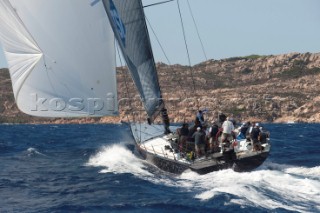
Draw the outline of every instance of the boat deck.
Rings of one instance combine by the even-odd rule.
[[[152,153],[168,158],[173,160],[177,160],[178,157],[177,154],[175,154],[173,149],[172,149],[171,145],[166,138],[162,137],[158,137],[145,142],[141,144],[141,148],[142,148],[151,153]]]
[[[138,127],[134,126],[132,127],[132,131],[135,139],[140,148],[149,153],[158,157],[182,163],[186,165],[190,165],[192,168],[197,170],[208,167],[225,163],[224,154],[219,152],[208,154],[205,156],[198,158],[194,161],[186,157],[187,153],[181,153],[181,157],[179,152],[175,152],[173,145],[175,140],[176,135],[163,135],[163,125],[150,125],[146,124]],[[247,143],[244,139],[239,146],[235,148],[236,155],[239,160],[244,158],[253,157],[264,152],[269,152],[270,148],[269,144],[261,145],[265,147],[263,151],[252,151],[252,149],[248,147]],[[176,130],[177,127],[169,128]],[[178,147],[175,148],[178,149]]]

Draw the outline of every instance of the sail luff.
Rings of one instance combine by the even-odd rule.
[[[142,8],[143,17],[145,30],[146,31],[148,46],[152,56],[152,61],[154,69],[155,75],[157,76],[156,80],[157,80],[156,84],[159,90],[160,94],[159,102],[159,106],[153,114],[153,115],[149,117],[149,121],[147,122],[151,123],[155,120],[158,115],[161,114],[162,120],[164,124],[166,134],[171,132],[169,128],[169,124],[170,124],[168,115],[167,110],[165,107],[165,103],[163,99],[160,85],[158,76],[158,72],[155,63],[154,56],[151,44],[150,34],[149,33],[146,20],[144,9],[143,10],[144,7],[141,0],[140,1],[140,8]]]

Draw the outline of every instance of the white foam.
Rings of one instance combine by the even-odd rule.
[[[46,156],[46,155],[41,153],[36,149],[31,147],[27,149],[28,155],[28,156],[32,156],[37,155]]]
[[[318,167],[309,168],[301,167],[293,167],[285,169],[286,174],[287,173],[299,175],[303,175],[303,176],[311,178],[320,180],[320,166],[316,166]]]
[[[149,176],[153,174],[146,171],[144,166],[143,161],[138,158],[129,150],[122,144],[117,144],[115,145],[102,147],[100,151],[95,155],[90,158],[87,164],[89,166],[101,167],[105,168],[100,171],[103,173],[130,173],[140,175],[145,175]]]
[[[180,187],[179,183],[172,179],[161,175],[161,179],[158,174],[157,176],[149,171],[151,167],[159,171],[161,171],[153,165],[144,160],[140,159],[131,152],[125,145],[125,143],[119,143],[121,144],[116,144],[109,146],[105,146],[101,148],[99,152],[90,158],[86,165],[86,166],[103,167],[100,171],[102,173],[112,173],[116,174],[129,173],[144,180],[150,181],[155,184],[159,184],[167,186]],[[191,184],[186,184],[185,187],[193,185]]]
[[[216,172],[210,173],[202,176],[192,173],[181,174],[181,178],[186,180],[189,185],[192,180],[193,184],[193,187],[198,187],[200,192],[195,195],[195,198],[205,201],[212,199],[216,196],[222,194],[229,194],[238,197],[238,199],[231,199],[229,203],[234,203],[243,206],[257,206],[272,210],[272,209],[281,208],[291,211],[295,211],[306,212],[310,211],[309,207],[310,203],[320,210],[320,184],[319,180],[314,180],[290,174],[285,171],[265,170],[261,170],[245,173],[238,173],[231,170],[223,170]],[[315,169],[317,173],[319,168],[318,168],[309,168],[297,169],[300,171],[311,171],[312,175]],[[187,186],[186,184],[182,184],[180,185]]]
[[[186,191],[195,193],[194,197],[204,202],[213,199],[217,196],[223,194],[229,194],[236,197],[225,203],[225,205],[237,204],[243,207],[248,206],[265,208],[271,210],[279,208],[285,209],[289,211],[310,212],[310,205],[320,211],[320,181],[319,177],[320,171],[320,167],[307,168],[305,167],[296,167],[288,165],[275,164],[267,161],[260,170],[244,173],[237,173],[230,169],[214,172],[204,175],[200,175],[189,170],[178,176],[153,174],[150,170],[151,165],[138,158],[122,144],[115,145],[103,147],[97,154],[91,157],[87,165],[92,166],[102,167],[101,172],[110,173],[130,173],[140,178],[151,182],[155,184],[159,184],[171,187],[176,187]]]

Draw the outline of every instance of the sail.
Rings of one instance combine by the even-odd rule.
[[[115,59],[114,36],[102,1],[95,2],[87,0],[0,0],[0,38],[8,64],[16,102],[20,110],[27,114],[48,117],[69,117],[114,115],[118,112]]]
[[[161,94],[154,60],[146,24],[145,17],[141,0],[130,0],[126,1],[122,0],[103,0],[103,2],[116,38],[123,54],[123,56],[130,71],[132,77],[138,90],[148,116],[151,118],[157,115],[162,106]]]

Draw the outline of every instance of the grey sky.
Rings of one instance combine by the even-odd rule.
[[[320,0],[189,0],[204,46],[208,59],[217,59],[254,54],[265,55],[274,55],[292,52],[320,52]],[[177,1],[161,5],[145,8],[146,15],[162,45],[172,65],[173,64],[188,64],[177,6]],[[192,65],[205,60],[188,7],[187,0],[180,0],[181,11],[183,17]],[[149,28],[150,36],[152,41],[155,60],[168,63],[155,39],[153,32]],[[0,52],[0,67],[7,67],[2,51]],[[144,5],[151,4],[161,0],[143,0]]]

